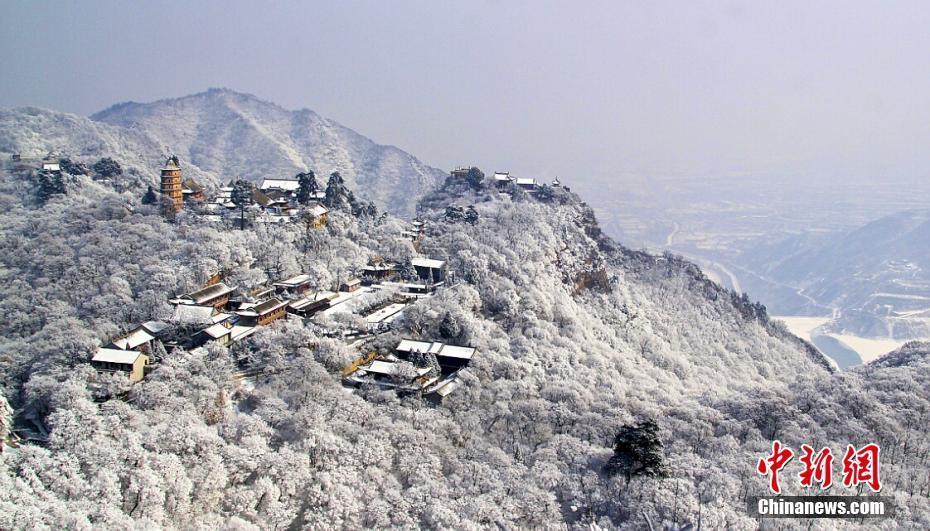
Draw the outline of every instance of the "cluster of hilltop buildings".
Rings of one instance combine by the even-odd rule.
[[[333,291],[322,289],[314,285],[309,275],[301,274],[247,290],[240,290],[226,284],[221,273],[214,274],[201,289],[169,299],[174,308],[172,317],[166,320],[146,322],[97,350],[91,360],[91,365],[101,372],[126,374],[130,381],[139,381],[159,358],[176,347],[193,350],[212,342],[222,346],[230,346],[249,337],[261,328],[283,319],[313,320],[319,324],[318,316],[355,315],[364,321],[363,329],[338,332],[344,337],[359,338],[387,332],[408,306],[419,298],[431,296],[452,278],[445,261],[427,258],[415,258],[409,264],[416,273],[415,278],[403,277],[399,264],[376,258]],[[368,354],[351,365],[344,374],[344,382],[351,387],[369,384],[395,389],[402,394],[414,392],[441,400],[453,390],[457,371],[468,364],[475,350],[464,347],[406,341],[402,343],[395,354],[384,355]],[[382,297],[368,297],[380,293],[387,295]],[[370,300],[378,301],[373,307]],[[429,365],[430,371],[421,370]]]
[[[175,156],[169,156],[161,172],[160,192],[162,212],[167,217],[172,218],[182,211],[189,204],[194,211],[203,215],[207,221],[221,221],[224,215],[245,208],[249,210],[250,221],[254,223],[289,223],[301,220],[316,228],[324,226],[328,223],[328,209],[320,202],[326,194],[321,191],[312,192],[309,203],[300,206],[297,201],[297,193],[300,183],[295,179],[265,179],[259,187],[249,187],[248,197],[240,198],[235,197],[235,189],[231,186],[221,187],[215,197],[208,200],[202,187],[191,178],[183,179],[179,159]],[[248,203],[243,207],[242,202]]]
[[[517,177],[512,175],[508,172],[495,172],[491,180],[496,188],[500,191],[506,193],[510,186],[513,185],[529,193],[536,192],[545,185],[534,178]],[[467,179],[472,168],[464,167],[459,167],[454,169],[450,172],[450,176],[455,179]],[[561,183],[557,177],[551,183],[551,187],[556,188],[561,187]]]
[[[138,382],[175,348],[195,350],[211,343],[227,347],[246,339],[260,329],[282,319],[312,320],[329,334],[355,340],[387,332],[410,304],[423,297],[429,297],[455,279],[444,260],[420,256],[402,264],[375,256],[338,286],[328,290],[315,286],[310,275],[302,274],[244,290],[226,284],[223,273],[213,274],[200,289],[168,299],[174,310],[170,318],[145,322],[96,350],[89,363],[99,372],[125,375],[131,382]],[[326,193],[314,190],[298,204],[297,197],[301,184],[295,179],[266,178],[259,187],[249,186],[246,197],[233,187],[221,187],[213,198],[208,198],[204,188],[190,178],[184,178],[179,158],[170,155],[161,169],[159,202],[162,213],[170,219],[187,208],[209,221],[223,219],[227,213],[248,209],[253,223],[289,223],[299,220],[319,229],[328,223],[329,210],[321,203]],[[365,353],[343,370],[343,383],[349,387],[374,386],[394,390],[401,394],[418,394],[440,402],[456,388],[458,371],[467,366],[477,352],[473,347],[404,339],[389,353]],[[493,178],[502,192],[511,183],[532,193],[542,186],[534,179],[515,178],[499,171]],[[401,235],[415,243],[416,249],[427,233],[424,221],[415,219]],[[61,176],[61,165],[48,156],[38,174],[50,177]],[[341,326],[350,321],[355,329],[326,329],[340,313],[361,318],[339,321]],[[21,162],[17,155],[12,162]]]

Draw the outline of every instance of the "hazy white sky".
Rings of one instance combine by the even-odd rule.
[[[930,2],[667,2],[350,2],[3,2],[0,17],[0,107],[35,105],[86,114],[124,100],[147,101],[221,87],[252,93],[290,108],[309,107],[383,143],[394,144],[439,167],[475,162],[486,170],[507,169],[526,175],[608,178],[626,175],[768,175],[780,177],[857,177],[900,181],[930,176]]]

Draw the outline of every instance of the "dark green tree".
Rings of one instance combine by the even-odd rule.
[[[473,205],[469,205],[464,213],[464,221],[472,225],[476,225],[478,222],[480,217]]]
[[[355,201],[353,196],[352,198],[353,201],[351,207],[353,216],[360,217],[375,218],[378,213],[377,208],[372,202],[359,201]]]
[[[445,213],[445,217],[448,222],[452,223],[456,223],[465,219],[465,213],[464,209],[460,206],[454,205],[450,205],[446,207]]]
[[[304,173],[299,173],[297,176],[299,187],[297,191],[297,199],[298,203],[305,205],[309,203],[312,199],[313,194],[318,191],[318,184],[315,178],[315,173],[311,170]]]
[[[231,200],[238,208],[240,212],[240,230],[244,230],[245,224],[245,209],[251,204],[252,188],[251,184],[244,179],[238,178],[233,185],[233,190],[231,194]]]
[[[439,325],[439,333],[442,338],[448,340],[455,341],[459,340],[463,332],[462,326],[457,318],[450,313],[446,313]]]
[[[37,194],[39,201],[43,204],[49,200],[53,195],[66,193],[65,184],[61,171],[51,171],[43,170],[38,173],[37,182],[38,180]]]
[[[479,189],[484,181],[485,175],[479,168],[475,167],[471,167],[467,172],[466,177],[466,181],[471,187],[475,189]]]
[[[441,373],[441,367],[435,354],[428,352],[412,351],[408,360],[416,367],[421,368],[428,368],[431,370],[423,376],[429,377],[438,377]]]
[[[122,169],[118,162],[108,157],[106,157],[99,160],[94,164],[93,169],[96,174],[101,177],[108,178],[114,177],[122,174]]]
[[[158,203],[158,198],[156,193],[151,185],[149,185],[147,191],[142,198],[142,204],[147,205],[152,205]]]
[[[68,158],[62,158],[59,160],[59,164],[62,171],[71,175],[87,175],[88,170],[84,164],[79,162],[75,162]]]
[[[537,189],[536,194],[536,198],[541,201],[548,201],[552,200],[554,196],[553,189],[547,185],[542,185]]]
[[[354,199],[354,194],[348,190],[341,175],[337,172],[333,172],[330,176],[327,185],[323,202],[327,208],[334,209],[351,210]]]
[[[634,425],[624,425],[614,439],[614,454],[605,466],[605,471],[610,475],[623,474],[627,481],[636,476],[653,477],[665,477],[667,473],[663,452],[663,445],[659,435],[658,425],[652,420],[647,420]]]

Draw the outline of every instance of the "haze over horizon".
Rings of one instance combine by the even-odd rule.
[[[33,2],[5,4],[0,22],[5,83],[0,84],[0,107],[39,106],[86,115],[122,101],[151,101],[222,87],[249,93],[292,109],[308,107],[383,143],[395,145],[440,168],[474,163],[489,171],[500,169],[526,175],[600,180],[626,176],[717,176],[878,180],[898,184],[927,179],[930,155],[924,144],[930,133],[929,5],[915,2],[876,5],[864,2],[786,3],[768,6],[735,2],[622,4],[452,3],[439,5],[427,2],[251,5],[240,1],[154,4]]]

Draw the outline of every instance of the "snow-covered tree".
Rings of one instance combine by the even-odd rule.
[[[297,176],[299,187],[297,193],[297,199],[300,204],[307,204],[313,199],[313,194],[317,192],[318,188],[318,184],[315,178],[315,173],[311,170],[306,172],[300,173]]]

